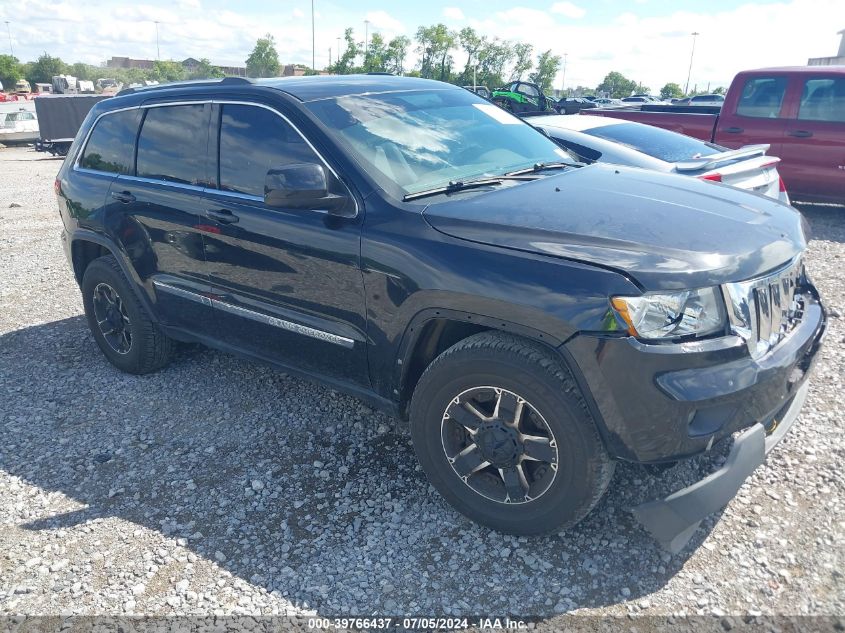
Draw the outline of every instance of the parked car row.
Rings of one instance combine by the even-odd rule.
[[[739,73],[730,85],[721,108],[706,113],[674,112],[669,107],[645,106],[638,110],[596,109],[591,114],[644,123],[678,132],[726,147],[735,149],[747,145],[768,144],[773,155],[780,157],[779,171],[792,198],[810,202],[845,203],[845,66],[809,66],[761,69]]]
[[[691,176],[710,182],[719,182],[763,194],[789,204],[789,198],[777,170],[780,158],[765,155],[770,145],[756,145],[734,150],[653,126],[617,119],[585,115],[576,117],[553,116],[531,119],[530,122],[575,156],[577,160],[587,163],[604,162]]]
[[[803,264],[806,239],[801,213],[775,199],[677,173],[708,173],[709,162],[727,159],[718,147],[698,162],[683,148],[663,156],[675,169],[659,171],[575,161],[571,153],[520,118],[459,87],[418,78],[364,75],[253,80],[238,78],[136,89],[93,105],[54,182],[65,247],[94,340],[108,361],[125,372],[143,374],[166,366],[175,341],[197,341],[321,381],[409,421],[415,453],[432,486],[459,511],[478,522],[511,534],[534,535],[572,526],[591,512],[611,482],[616,461],[663,464],[699,455],[739,431],[720,470],[694,485],[634,508],[634,515],[668,550],[680,550],[704,518],[727,503],[795,421],[807,394],[809,376],[826,328],[825,310]]]

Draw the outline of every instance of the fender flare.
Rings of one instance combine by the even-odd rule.
[[[119,246],[110,238],[100,233],[87,229],[77,228],[72,231],[69,238],[69,246],[71,258],[71,265],[78,282],[81,286],[81,276],[77,274],[74,252],[74,243],[79,242],[91,242],[99,245],[106,249],[115,258],[123,273],[135,290],[136,295],[152,321],[158,323],[158,319],[149,296],[145,289],[142,281]]]

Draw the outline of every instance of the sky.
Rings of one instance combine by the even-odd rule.
[[[837,31],[845,29],[845,0],[791,0],[746,2],[725,0],[628,0],[449,0],[403,1],[367,0],[351,1],[314,0],[315,14],[316,65],[321,68],[337,55],[338,40],[347,26],[355,29],[357,39],[364,40],[365,20],[369,20],[369,32],[378,31],[387,39],[402,33],[412,38],[418,26],[442,22],[455,31],[470,25],[482,34],[534,44],[535,53],[549,49],[566,58],[566,70],[557,75],[553,87],[596,86],[609,71],[616,70],[657,92],[666,82],[686,83],[694,31],[698,32],[689,87],[727,86],[738,70],[779,65],[805,65],[808,58],[836,55],[839,41]],[[160,59],[206,58],[219,65],[243,65],[257,38],[269,32],[274,36],[282,63],[312,64],[311,0],[240,0],[236,3],[219,0],[89,0],[82,2],[55,0],[0,0],[0,27],[8,27],[9,34],[0,31],[0,52],[7,53],[11,47],[20,60],[29,62],[45,52],[69,62],[100,64],[113,55],[152,59],[157,57],[155,21],[159,21]],[[466,59],[460,51],[454,51],[456,66],[462,69]],[[417,58],[412,46],[408,61],[413,64]]]

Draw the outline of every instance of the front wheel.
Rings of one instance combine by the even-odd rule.
[[[425,371],[414,393],[411,405],[411,431],[416,454],[430,482],[455,508],[473,520],[503,532],[521,535],[543,534],[571,526],[583,519],[601,498],[612,477],[614,464],[607,454],[584,401],[571,376],[545,348],[526,340],[499,333],[482,333],[463,340],[441,354]]]

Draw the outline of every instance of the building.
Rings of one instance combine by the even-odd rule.
[[[807,61],[809,66],[845,65],[845,28],[837,33],[841,36],[841,38],[838,55],[833,57],[827,57],[811,58]]]

